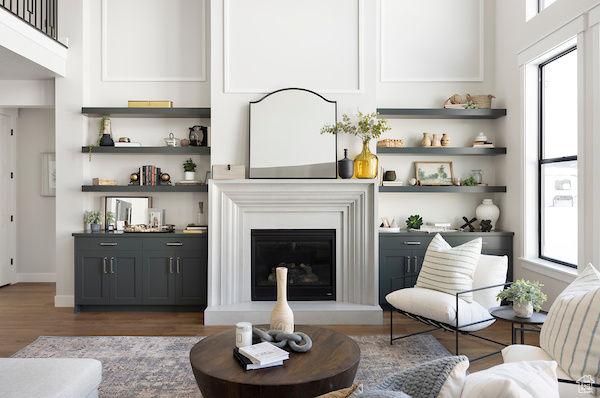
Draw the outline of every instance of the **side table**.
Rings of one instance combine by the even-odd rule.
[[[525,328],[525,325],[535,325],[541,327],[545,321],[547,316],[547,313],[543,311],[539,312],[534,312],[530,318],[523,318],[517,317],[514,313],[512,306],[497,306],[499,307],[494,307],[489,310],[490,314],[496,319],[504,321],[511,322],[512,344],[517,344],[517,332],[520,331],[520,336],[521,344],[524,344],[524,331],[532,331],[539,332],[539,329]],[[520,324],[520,327],[515,327],[515,324]]]

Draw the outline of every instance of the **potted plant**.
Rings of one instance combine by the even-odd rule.
[[[415,229],[420,229],[420,228],[423,223],[422,217],[419,215],[412,215],[406,220],[407,228],[408,230]]]
[[[360,137],[363,143],[363,148],[361,153],[354,159],[354,175],[358,178],[375,178],[377,174],[378,162],[377,156],[371,153],[369,149],[369,141],[374,138],[378,138],[382,133],[390,129],[385,119],[381,119],[377,120],[378,113],[364,114],[357,108],[357,116],[358,120],[356,124],[352,124],[349,117],[343,113],[343,122],[338,122],[334,124],[327,124],[321,130],[321,134],[329,133],[331,134],[346,133]]]
[[[537,281],[532,282],[521,279],[516,281],[497,295],[497,299],[505,300],[513,302],[513,309],[517,317],[524,318],[530,318],[534,309],[538,312],[541,308],[543,302],[547,300],[547,296],[541,292],[541,284]]]
[[[115,215],[113,212],[109,211],[107,211],[106,216],[106,230],[108,230],[113,231],[115,228],[115,224],[114,226],[115,220]]]
[[[93,232],[99,232],[100,228],[100,224],[103,216],[103,213],[100,211],[87,211],[84,216],[84,222],[88,224],[90,224],[92,233]]]
[[[185,180],[195,180],[195,173],[197,165],[196,165],[192,159],[192,158],[187,159],[183,164],[184,170]]]

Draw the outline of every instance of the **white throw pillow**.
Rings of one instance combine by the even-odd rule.
[[[540,345],[575,381],[586,375],[591,375],[598,383],[599,377],[600,343],[600,274],[590,263],[581,274],[560,294],[552,305],[542,328],[540,336]]]
[[[462,291],[471,290],[473,285],[473,276],[481,254],[482,238],[480,237],[466,243],[453,248],[444,240],[440,234],[436,234],[428,246],[421,269],[419,273],[415,287],[431,289],[440,291],[454,295],[458,292]],[[460,298],[469,303],[473,301],[473,297],[472,293],[467,293],[459,296]]]
[[[468,359],[464,361],[460,362],[453,368],[448,377],[442,386],[438,395],[437,398],[455,398],[460,397],[465,381],[466,377],[466,373],[470,363]]]
[[[508,266],[508,256],[503,256],[487,255],[481,254],[480,258],[473,277],[473,289],[476,289],[505,283],[506,281]],[[481,290],[473,292],[473,299],[487,309],[500,305],[496,298],[497,294],[504,289],[501,285],[500,287]]]
[[[479,372],[473,373],[466,377],[461,398],[521,398],[525,397],[542,398],[559,398],[556,370],[557,365],[555,361],[527,361],[523,362],[509,363],[495,366]]]

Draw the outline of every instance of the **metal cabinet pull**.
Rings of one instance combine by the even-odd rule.
[[[114,242],[100,242],[99,246],[117,246],[118,243]]]
[[[407,256],[407,267],[406,272],[409,273],[410,271],[410,265],[411,261],[410,256]]]
[[[173,271],[173,259],[171,256],[169,259],[169,271],[172,275]]]
[[[103,260],[103,273],[106,274],[107,272],[106,264],[107,260],[107,257],[104,257]]]
[[[180,272],[180,259],[181,258],[177,257],[176,262],[176,271],[178,275]]]
[[[414,256],[414,271],[416,274],[418,266],[418,261],[417,256]]]
[[[403,244],[406,245],[419,245],[422,243],[419,241],[404,241]]]
[[[484,245],[487,245],[487,242],[486,241],[482,241],[483,246]]]
[[[113,274],[114,274],[114,257],[111,257],[110,262],[110,273]]]
[[[166,245],[169,246],[183,246],[183,243],[181,242],[167,242]]]

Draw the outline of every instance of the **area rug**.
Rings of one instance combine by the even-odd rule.
[[[95,358],[102,362],[103,379],[99,389],[99,397],[201,397],[193,375],[189,361],[189,352],[194,345],[204,337],[144,337],[120,336],[56,337],[42,336],[33,343],[11,356],[15,358],[49,357],[54,358]],[[432,335],[418,335],[397,341],[391,346],[387,335],[372,335],[370,336],[351,336],[358,344],[361,350],[361,358],[355,381],[360,381],[369,386],[388,374],[429,360],[451,355]]]

